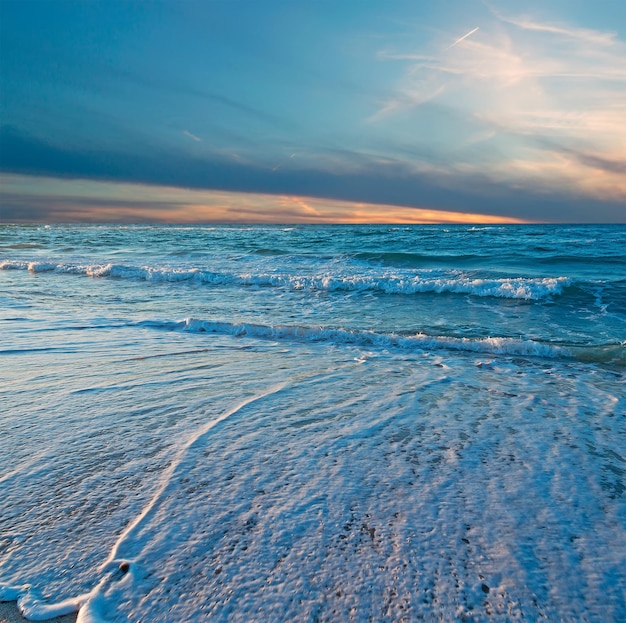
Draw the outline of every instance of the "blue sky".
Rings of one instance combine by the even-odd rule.
[[[437,2],[373,1],[222,0],[153,2],[0,0],[0,220],[67,221],[293,222],[480,221],[626,222],[626,3],[621,0],[506,1],[442,0]]]

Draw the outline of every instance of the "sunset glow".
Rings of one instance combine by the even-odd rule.
[[[2,175],[0,181],[9,202],[23,202],[33,211],[29,214],[25,207],[23,222],[38,222],[45,212],[47,222],[66,223],[70,222],[101,223],[117,222],[194,223],[270,224],[275,223],[332,223],[345,224],[368,223],[399,223],[414,224],[443,223],[524,223],[522,219],[428,209],[343,201],[301,196],[190,190],[171,187],[70,180],[9,175]]]

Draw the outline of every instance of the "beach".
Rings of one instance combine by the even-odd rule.
[[[30,227],[0,226],[0,274],[4,413],[0,441],[1,514],[0,599],[21,599],[26,617],[51,617],[81,606],[78,620],[105,621],[266,621],[558,620],[617,621],[625,617],[626,517],[624,328],[626,316],[622,229],[607,227],[251,227]],[[16,616],[14,603],[4,603],[1,617]]]

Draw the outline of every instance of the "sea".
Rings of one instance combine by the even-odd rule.
[[[15,601],[25,617],[36,621],[75,611],[81,623],[218,621],[222,622],[561,621],[626,622],[626,227],[585,225],[237,226],[0,225],[0,601]]]

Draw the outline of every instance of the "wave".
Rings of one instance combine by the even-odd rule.
[[[137,327],[196,333],[206,333],[282,341],[309,342],[328,342],[338,345],[350,345],[367,348],[402,350],[414,352],[448,350],[501,355],[533,357],[626,365],[626,343],[587,346],[554,344],[537,341],[503,337],[470,338],[446,336],[433,336],[421,333],[409,335],[343,328],[331,328],[316,326],[269,325],[249,323],[237,323],[191,318],[180,321],[142,321],[133,325]]]
[[[564,277],[529,278],[523,277],[499,278],[478,278],[458,270],[452,271],[431,270],[404,272],[336,273],[294,274],[283,272],[251,272],[231,273],[215,272],[196,268],[146,267],[112,264],[90,264],[16,261],[6,260],[0,262],[1,270],[27,270],[32,273],[53,272],[63,274],[81,275],[97,278],[112,278],[159,282],[175,282],[190,281],[203,284],[266,287],[275,287],[293,290],[313,290],[331,292],[350,292],[369,291],[387,294],[411,295],[422,293],[449,293],[512,299],[541,300],[562,294],[564,289],[571,284],[571,280]]]

